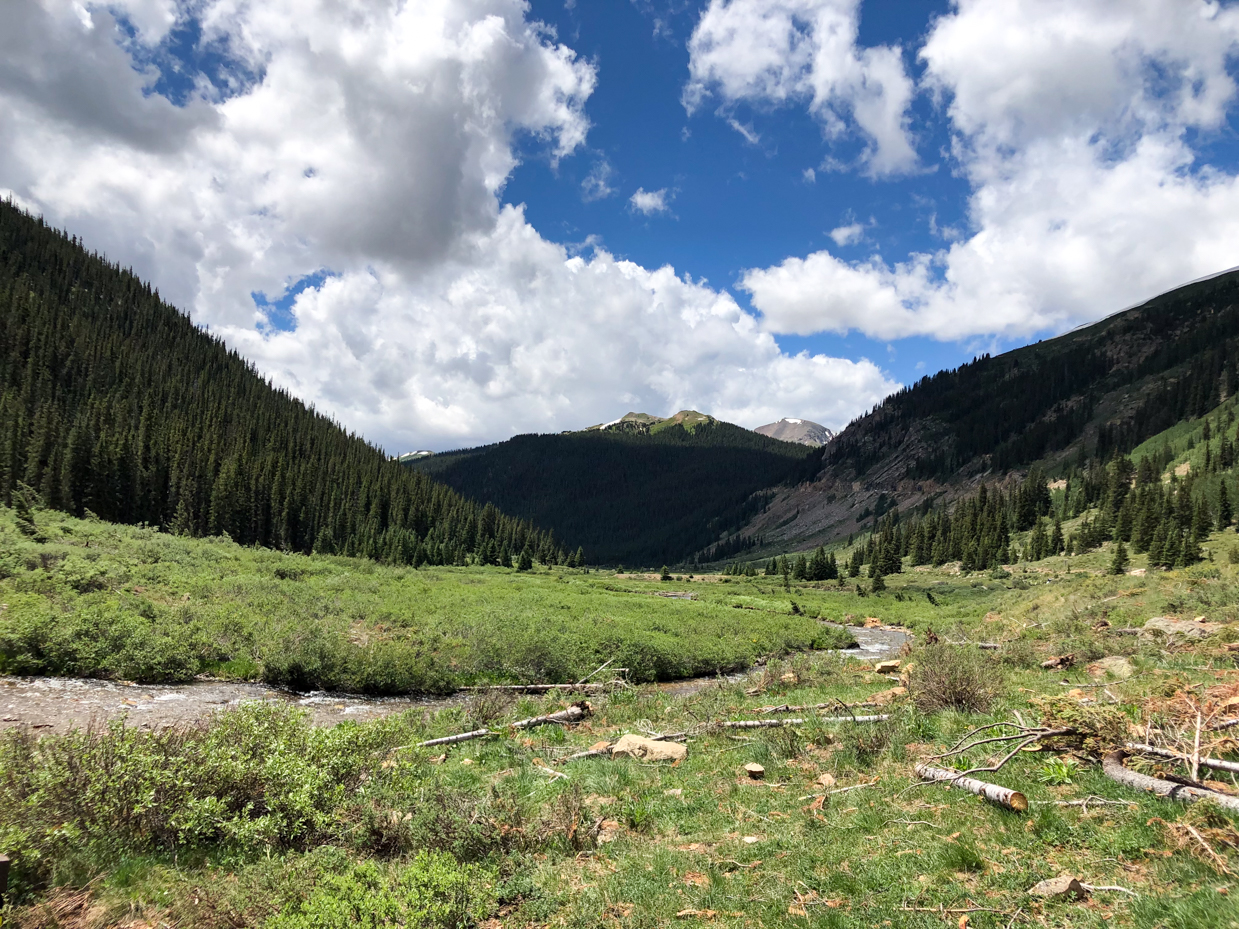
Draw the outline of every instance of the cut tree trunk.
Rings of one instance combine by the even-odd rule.
[[[1239,812],[1239,798],[1222,794],[1209,790],[1171,782],[1132,771],[1124,766],[1124,760],[1127,754],[1124,750],[1116,750],[1107,754],[1103,761],[1103,771],[1107,777],[1122,785],[1138,791],[1151,792],[1162,797],[1192,802],[1211,800],[1227,810]]]
[[[914,767],[917,775],[924,779],[947,783],[953,786],[957,786],[981,797],[992,803],[1017,812],[1024,812],[1028,810],[1028,801],[1023,793],[969,777],[961,777],[958,770],[919,764]]]

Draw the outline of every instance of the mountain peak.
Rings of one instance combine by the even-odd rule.
[[[784,418],[775,423],[758,427],[755,432],[778,440],[816,447],[821,447],[833,440],[835,434],[827,428],[817,423],[808,420],[796,418]]]

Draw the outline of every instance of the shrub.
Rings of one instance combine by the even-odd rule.
[[[342,873],[323,876],[305,900],[277,915],[266,923],[268,929],[395,929],[456,929],[474,925],[485,915],[488,901],[480,898],[478,891],[484,882],[477,880],[472,867],[460,865],[447,855],[424,851],[402,868],[383,867],[370,861],[356,864]]]
[[[1001,680],[996,664],[985,659],[975,647],[934,644],[918,651],[909,676],[909,691],[918,709],[927,713],[945,709],[952,709],[968,712],[985,712],[1000,691]]]

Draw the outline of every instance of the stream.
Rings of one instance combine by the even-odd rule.
[[[466,692],[447,696],[378,697],[325,692],[295,693],[252,682],[202,681],[181,684],[147,685],[92,679],[0,676],[0,730],[27,725],[38,731],[64,731],[121,718],[128,724],[147,730],[196,722],[225,709],[250,701],[276,702],[296,705],[308,711],[315,726],[333,726],[344,720],[367,721],[415,709],[430,713],[468,699]],[[875,661],[897,654],[909,635],[895,628],[848,628],[860,646],[840,652],[861,661]],[[722,681],[743,681],[748,670],[660,683],[659,688],[677,695],[689,695]]]

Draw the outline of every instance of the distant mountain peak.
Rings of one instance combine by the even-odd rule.
[[[783,441],[815,447],[822,447],[834,439],[835,433],[820,424],[808,420],[796,418],[784,418],[775,423],[758,427],[754,432]]]
[[[714,417],[692,410],[681,410],[672,416],[665,418],[641,412],[629,412],[618,419],[589,427],[586,431],[596,430],[647,433],[654,433],[678,425],[690,431],[697,425],[716,422]]]

